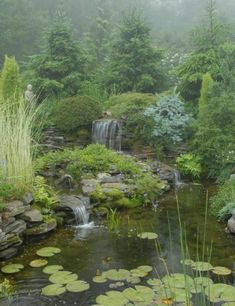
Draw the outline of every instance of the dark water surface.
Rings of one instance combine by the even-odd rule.
[[[164,195],[157,210],[146,208],[137,209],[121,213],[119,233],[110,232],[102,223],[91,229],[78,229],[72,228],[60,229],[45,240],[24,247],[22,254],[10,262],[15,263],[23,263],[25,267],[24,271],[13,276],[19,295],[8,301],[0,301],[0,305],[34,306],[55,305],[95,305],[95,296],[110,290],[107,284],[94,284],[91,279],[96,275],[97,271],[103,271],[114,268],[132,269],[142,265],[150,265],[154,267],[153,275],[166,275],[165,267],[159,256],[166,260],[169,271],[181,272],[182,268],[180,263],[181,251],[179,240],[180,235],[175,192],[172,192]],[[32,260],[37,258],[35,251],[44,246],[55,246],[61,248],[62,252],[48,259],[49,264],[60,264],[67,270],[78,274],[79,278],[90,283],[90,291],[78,294],[66,293],[58,298],[48,298],[41,296],[41,288],[49,284],[47,275],[43,274],[41,268],[30,268],[28,264]],[[205,215],[206,189],[201,186],[191,185],[184,185],[177,193],[182,223],[186,228],[189,253],[192,259],[198,260],[197,254],[201,255]],[[211,264],[216,265],[222,265],[234,270],[235,266],[235,238],[224,233],[224,226],[209,216],[207,222],[207,228],[205,242],[205,251],[208,255],[212,244]],[[136,234],[143,231],[153,231],[158,233],[160,248],[158,252],[154,241],[138,239]],[[80,240],[81,236],[86,239]],[[213,191],[210,187],[209,193]],[[231,277],[230,281],[235,283]],[[204,259],[207,260],[207,254]]]

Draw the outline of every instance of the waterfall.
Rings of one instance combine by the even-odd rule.
[[[89,221],[89,216],[90,216],[89,212],[86,208],[84,204],[82,205],[80,205],[76,207],[73,207],[72,209],[75,216],[76,223],[77,227],[79,225],[88,225]]]
[[[181,176],[179,171],[178,170],[174,170],[174,184],[176,188],[180,187],[183,183],[181,179]]]
[[[115,119],[100,119],[102,120],[97,120],[93,122],[92,127],[92,141],[93,143],[97,143],[105,145],[107,148],[119,151],[121,151],[121,147],[122,127],[120,121],[119,121]]]

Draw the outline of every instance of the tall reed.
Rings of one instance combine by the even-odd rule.
[[[5,102],[1,97],[0,106],[0,179],[12,184],[20,191],[25,191],[31,185],[33,178],[33,159],[35,144],[35,138],[37,135],[38,129],[34,129],[34,122],[39,110],[36,106],[35,102],[29,103],[26,102],[22,96],[19,100],[12,99]]]

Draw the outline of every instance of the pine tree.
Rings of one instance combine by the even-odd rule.
[[[85,68],[84,61],[84,55],[77,42],[73,40],[71,25],[65,15],[59,12],[58,13],[47,35],[47,44],[45,54],[32,57],[30,68],[34,71],[35,75],[34,85],[43,97],[53,95],[57,96],[62,95],[69,96],[76,95],[80,87],[80,84],[83,77]]]
[[[15,59],[15,57],[11,57],[5,56],[5,60],[3,68],[1,75],[0,84],[0,93],[2,97],[5,101],[12,98],[18,99],[20,94],[20,82],[19,67]]]
[[[151,45],[150,30],[146,25],[142,19],[136,12],[132,12],[129,16],[124,17],[123,22],[119,30],[116,34],[116,38],[111,47],[111,53],[107,62],[103,75],[104,75],[103,82],[106,88],[110,91],[115,88],[119,92],[137,91],[140,92],[153,92],[160,91],[163,86],[163,73],[161,69],[160,64],[162,57],[162,53]]]

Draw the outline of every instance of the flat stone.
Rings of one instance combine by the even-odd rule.
[[[41,222],[43,221],[43,217],[41,213],[38,209],[31,209],[26,211],[19,217],[22,219],[26,221],[27,222],[36,223]]]
[[[123,176],[122,174],[119,174],[111,176],[109,173],[99,173],[97,176],[98,181],[102,184],[107,183],[121,183]]]
[[[15,222],[10,224],[5,228],[5,232],[8,233],[14,233],[19,235],[19,234],[23,233],[26,229],[27,226],[26,225],[25,221],[21,220],[16,220]]]
[[[13,217],[18,215],[24,213],[24,212],[26,209],[26,207],[22,201],[11,201],[13,202],[8,202],[6,205],[6,206],[5,210],[10,213],[11,216]]]
[[[15,222],[16,219],[13,217],[11,217],[9,213],[4,213],[2,217],[2,221],[0,225],[0,230],[1,228],[4,232],[5,230],[5,228],[9,225]]]
[[[22,239],[16,234],[12,233],[8,234],[7,234],[3,240],[2,242],[1,240],[0,247],[0,251],[4,250],[10,247],[15,246],[13,247],[19,246],[23,243]]]
[[[31,205],[34,201],[33,194],[30,192],[28,192],[24,194],[22,201],[27,205]]]
[[[5,259],[5,260],[9,259],[13,257],[17,254],[18,250],[18,248],[13,247],[9,247],[11,248],[8,248],[2,251],[0,251],[0,259],[3,259],[1,260]]]
[[[82,189],[83,193],[88,195],[92,193],[97,189],[95,188],[99,185],[99,181],[94,179],[85,179],[81,181],[82,187]]]
[[[57,225],[56,219],[55,221],[54,219],[46,223],[43,223],[39,225],[32,228],[28,228],[25,232],[26,235],[29,236],[36,236],[40,235],[45,234],[55,229]]]
[[[61,208],[70,209],[70,210],[77,207],[81,205],[85,205],[85,206],[88,210],[90,207],[90,198],[82,195],[64,195],[60,197],[59,204],[56,208],[56,210],[61,210]]]

